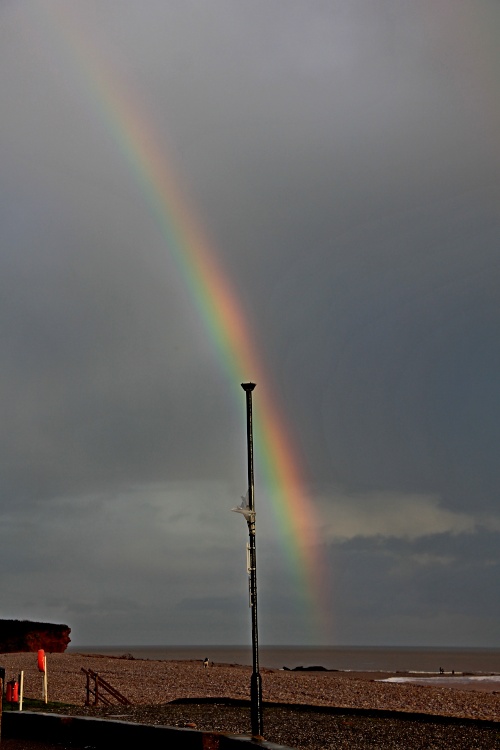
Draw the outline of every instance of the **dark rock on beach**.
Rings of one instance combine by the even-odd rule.
[[[319,672],[338,671],[336,670],[330,670],[322,666],[297,666],[291,669],[287,667],[283,667],[284,670],[289,671],[300,671]]]

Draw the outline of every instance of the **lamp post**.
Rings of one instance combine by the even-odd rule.
[[[246,394],[247,430],[248,483],[248,505],[244,509],[244,514],[247,521],[249,533],[249,558],[250,592],[250,601],[252,624],[252,654],[253,670],[251,678],[251,728],[253,737],[263,737],[262,684],[259,668],[257,608],[256,548],[255,523],[254,488],[253,445],[252,398],[252,392],[255,387],[255,383],[243,383],[241,385]]]

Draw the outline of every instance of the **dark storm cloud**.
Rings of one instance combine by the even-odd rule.
[[[297,330],[288,348],[287,369],[295,374],[302,390],[293,390],[301,420],[310,420],[305,437],[314,435],[316,442],[307,446],[315,476],[334,477],[352,487],[439,492],[451,507],[467,507],[473,493],[475,505],[495,508],[499,476],[493,450],[499,439],[495,381],[500,359],[495,333],[499,310],[495,288],[499,270],[495,243],[500,227],[496,215],[484,209],[485,193],[407,215],[403,225],[400,220],[371,225],[371,232],[353,231],[338,242],[344,259],[340,272],[327,278],[320,270],[310,269],[310,286],[316,293],[309,308],[296,315]],[[473,200],[478,205],[473,220],[465,213]],[[305,258],[296,274],[304,279],[308,264]],[[305,331],[315,324],[315,337],[306,339]],[[314,392],[314,407],[301,408]],[[321,368],[304,368],[309,362],[321,362]],[[292,383],[283,378],[284,385],[292,390]],[[321,427],[313,433],[313,423]]]
[[[125,86],[131,101],[157,135],[159,148],[172,163],[239,301],[288,424],[330,552],[338,639],[347,642],[444,642],[457,621],[457,639],[476,645],[493,642],[499,473],[496,455],[499,440],[498,241],[500,234],[496,39],[490,33],[498,12],[493,2],[481,6],[491,24],[480,24],[472,1],[444,14],[440,3],[356,0],[352,2],[173,2],[120,0],[48,2],[3,5],[0,28],[2,124],[0,135],[0,294],[2,523],[0,531],[7,616],[68,618],[81,642],[203,642],[209,628],[216,642],[238,642],[246,630],[244,526],[230,513],[246,485],[243,412],[232,398],[229,377],[151,209],[151,200],[133,169],[111,101],[99,100],[99,75]],[[264,479],[258,469],[264,639],[279,642],[285,630],[296,644],[308,637],[300,597],[277,542],[283,535],[270,511]],[[127,630],[118,628],[129,611]]]
[[[500,613],[497,598],[492,595],[499,566],[497,551],[498,534],[483,530],[478,535],[464,534],[453,536],[441,534],[412,541],[380,538],[370,539],[358,538],[337,547],[334,554],[337,572],[335,584],[335,600],[342,604],[338,608],[338,632],[340,640],[349,641],[349,627],[355,627],[355,637],[361,642],[369,642],[373,639],[387,643],[404,643],[419,642],[429,645],[465,645],[476,638],[478,642],[494,642],[494,634]]]

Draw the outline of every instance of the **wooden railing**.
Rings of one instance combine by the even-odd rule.
[[[81,670],[86,676],[86,698],[85,705],[88,706],[92,705],[96,706],[99,701],[110,706],[115,704],[113,700],[119,704],[124,705],[132,705],[130,701],[100,675],[92,670],[83,668]],[[93,696],[93,703],[91,703],[91,696]]]

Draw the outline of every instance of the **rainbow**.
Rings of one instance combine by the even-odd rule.
[[[76,60],[89,96],[99,107],[115,142],[128,163],[160,230],[166,246],[174,261],[213,345],[219,353],[223,368],[244,415],[244,402],[240,382],[251,380],[257,383],[254,399],[256,452],[276,519],[283,538],[288,564],[297,582],[300,609],[311,622],[313,641],[327,645],[332,639],[329,614],[329,598],[326,593],[326,570],[322,557],[322,546],[315,510],[304,484],[298,453],[293,447],[289,430],[273,396],[269,377],[251,336],[235,293],[192,209],[180,189],[178,175],[174,173],[150,121],[129,88],[113,73],[111,64],[91,42],[91,34],[85,34],[64,3],[51,4],[41,1],[44,13],[59,30],[72,58]]]

